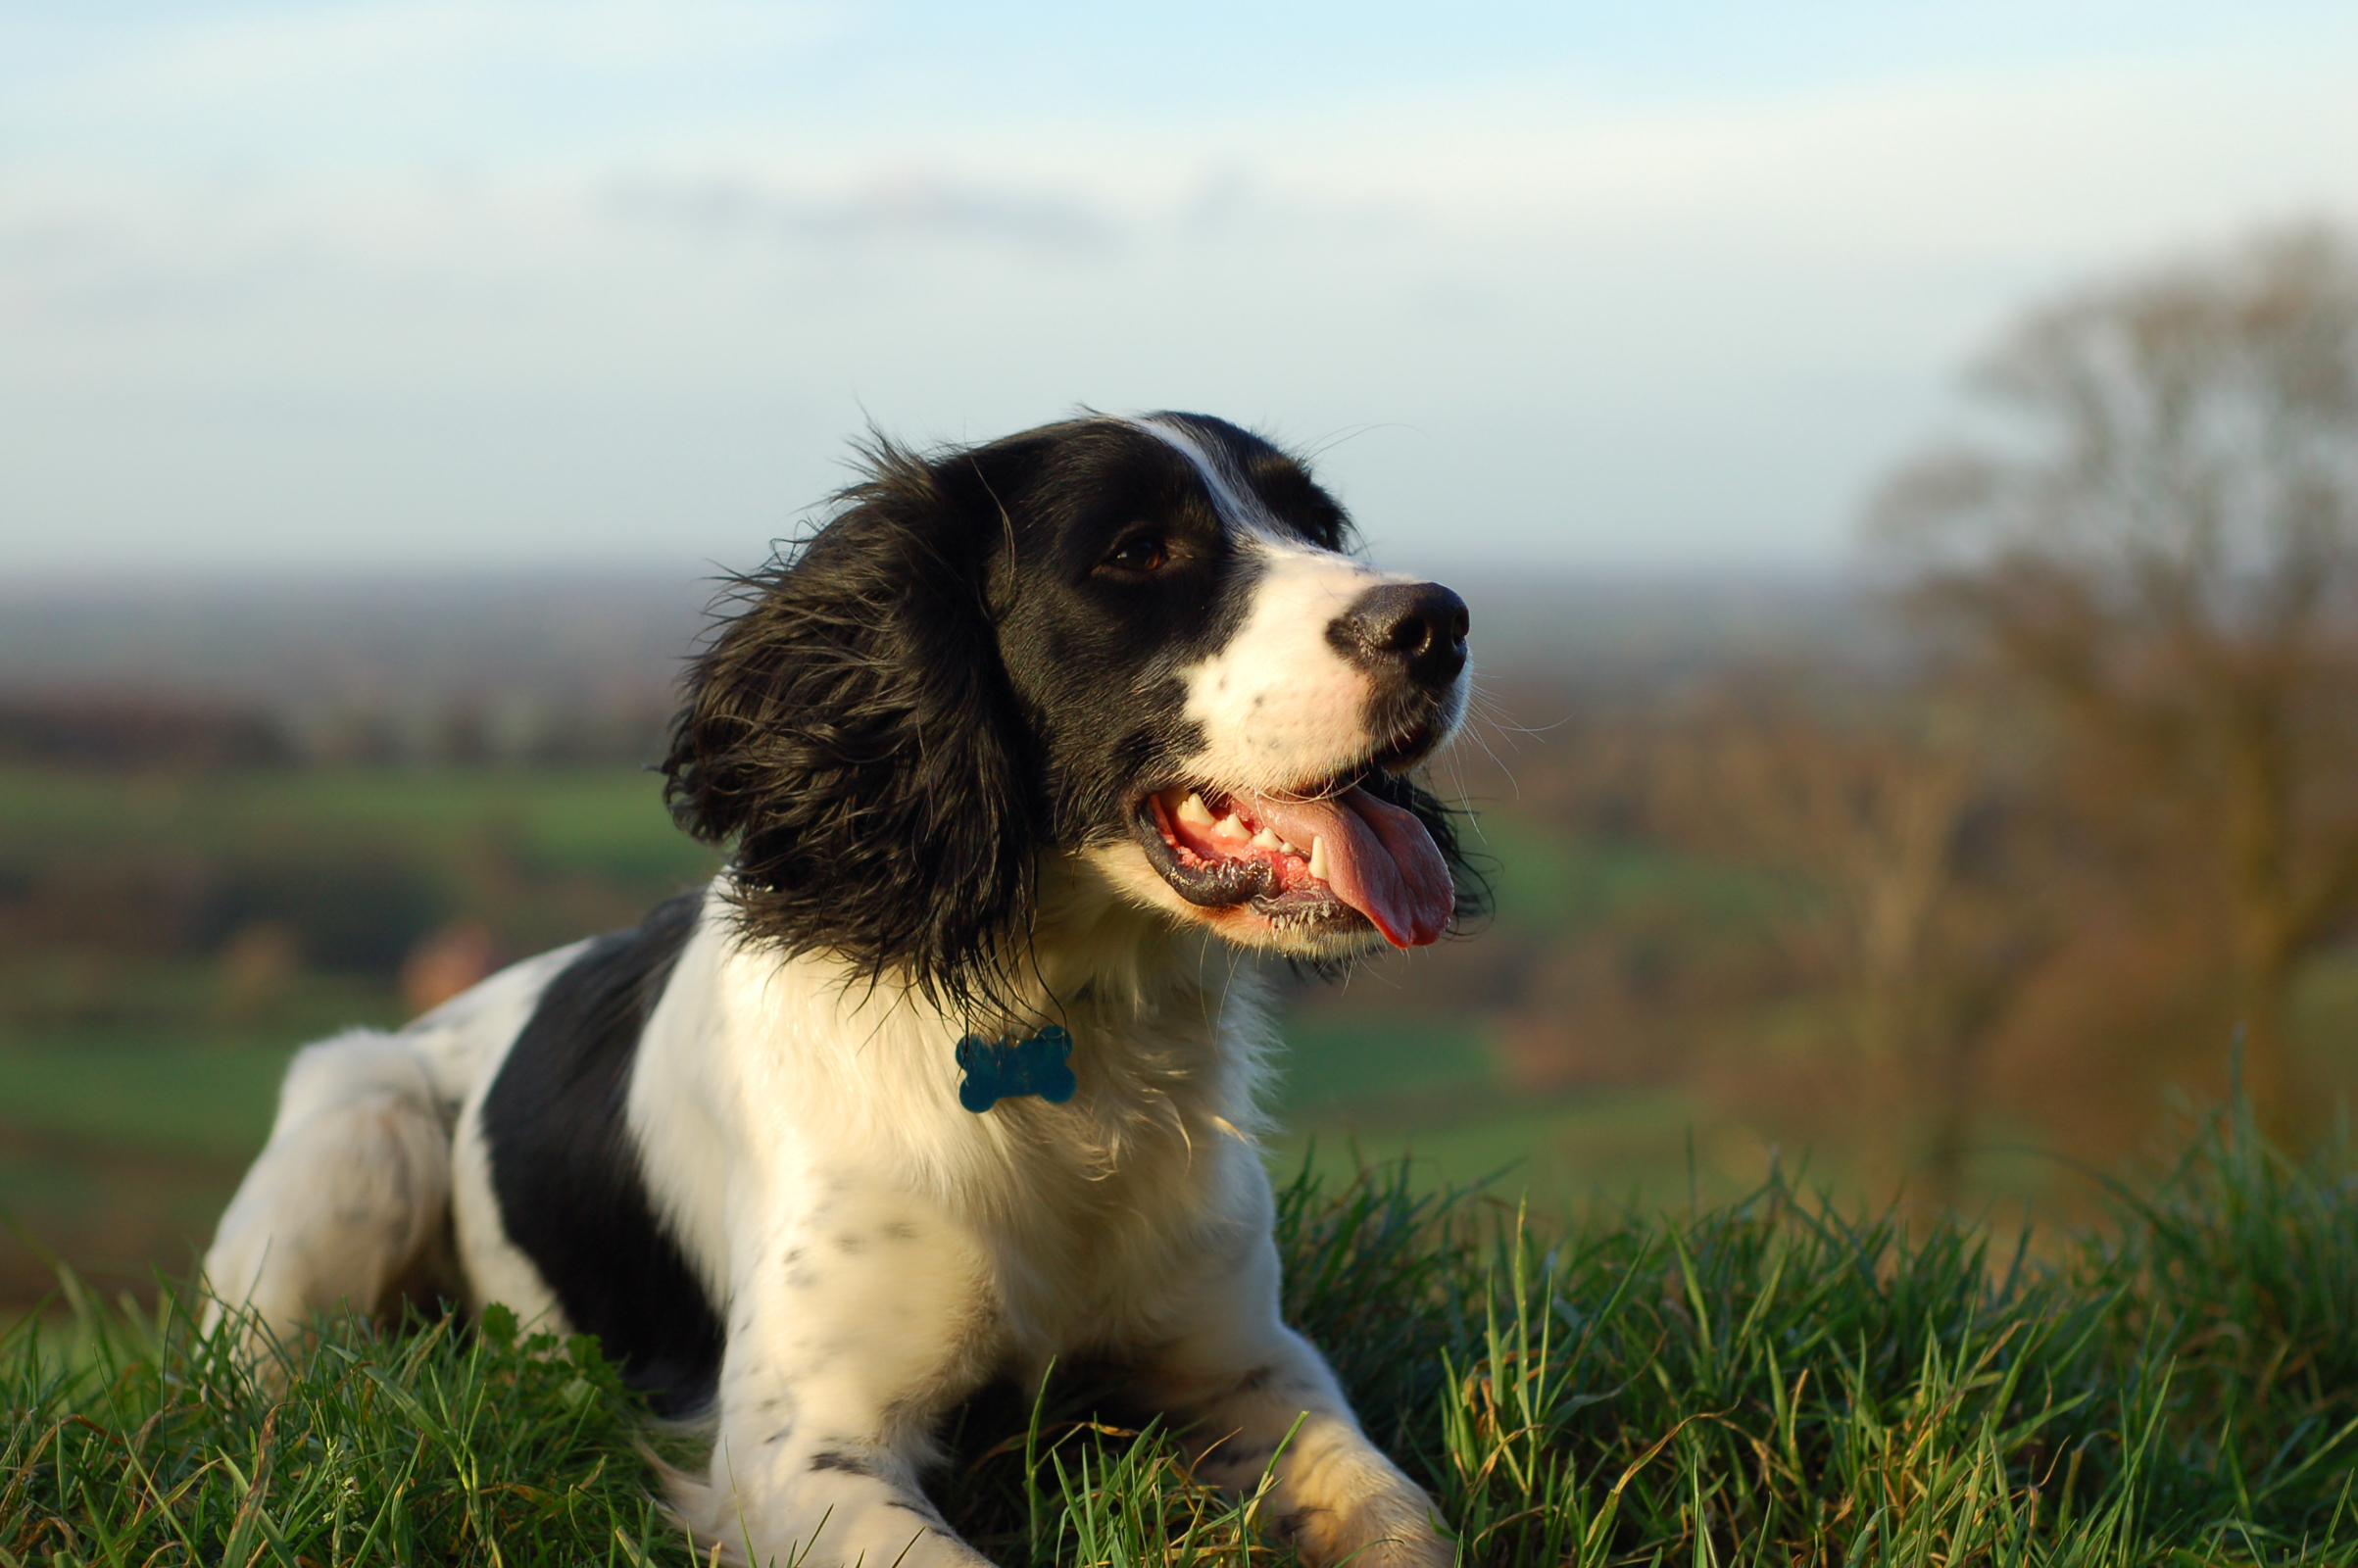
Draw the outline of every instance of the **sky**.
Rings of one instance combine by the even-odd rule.
[[[1308,452],[1388,564],[1547,574],[1827,569],[1847,560],[1876,478],[1957,416],[1959,370],[2023,309],[2061,290],[2292,220],[2358,222],[2358,6],[2108,0],[1484,5],[739,4],[729,0],[387,0],[350,5],[0,1],[0,575],[25,585],[497,570],[668,571],[753,564],[848,474],[848,443],[869,425],[912,442],[982,440],[1085,408],[1216,412]]]

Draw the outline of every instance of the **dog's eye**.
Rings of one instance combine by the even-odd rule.
[[[1120,571],[1132,573],[1150,573],[1162,567],[1168,561],[1166,541],[1158,534],[1140,534],[1126,539],[1105,558],[1103,564]]]

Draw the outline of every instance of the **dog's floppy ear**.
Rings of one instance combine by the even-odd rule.
[[[796,953],[836,952],[873,979],[900,968],[934,1001],[968,1009],[998,998],[1033,913],[1035,854],[1043,840],[1039,787],[1026,734],[1001,663],[985,589],[991,547],[1004,536],[996,501],[969,458],[931,463],[879,439],[868,449],[869,477],[841,494],[839,512],[795,553],[735,583],[735,611],[693,663],[665,763],[666,799],[681,826],[709,843],[734,842],[734,893],[745,933]]]

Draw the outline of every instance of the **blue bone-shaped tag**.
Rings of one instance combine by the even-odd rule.
[[[970,1034],[956,1047],[956,1058],[964,1075],[959,1090],[960,1104],[970,1112],[983,1113],[1002,1100],[1034,1095],[1056,1104],[1071,1100],[1078,1083],[1068,1061],[1072,1042],[1069,1033],[1060,1025],[1051,1024],[1019,1042],[990,1041]]]

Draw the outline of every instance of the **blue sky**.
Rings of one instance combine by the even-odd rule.
[[[840,453],[865,420],[916,439],[980,438],[1089,406],[1204,408],[1310,447],[1388,558],[1425,565],[1597,570],[1822,565],[1842,559],[1874,477],[1948,417],[1957,367],[2026,303],[2082,279],[2305,215],[2358,221],[2358,7],[2125,4],[1008,7],[384,1],[358,5],[0,5],[0,569],[21,580],[547,565],[673,569],[749,561],[841,476]]]

